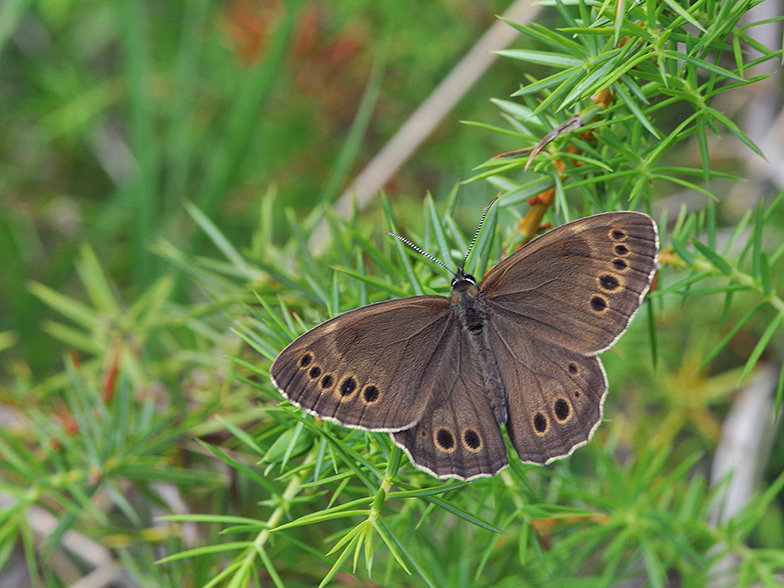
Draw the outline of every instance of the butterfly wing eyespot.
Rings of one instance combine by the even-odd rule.
[[[482,451],[484,447],[484,445],[481,434],[473,428],[469,427],[465,427],[462,432],[461,438],[465,449],[474,453],[478,453]]]
[[[608,301],[603,297],[598,295],[594,295],[590,300],[590,306],[593,312],[597,314],[603,313],[607,310],[608,306]]]
[[[357,379],[353,374],[349,374],[342,377],[337,387],[337,400],[340,402],[349,402],[353,400],[359,388],[359,384]]]
[[[620,288],[624,287],[624,281],[622,277],[610,272],[606,272],[597,274],[597,283],[600,288],[608,292],[613,292]]]
[[[627,262],[621,258],[615,258],[610,262],[617,271],[622,272],[628,270],[629,266]]]
[[[456,448],[455,435],[450,429],[444,426],[441,426],[434,430],[433,435],[433,440],[435,448],[438,450],[445,453],[449,453],[454,452]]]
[[[572,418],[573,414],[570,401],[564,397],[557,398],[553,404],[553,411],[556,421],[562,424],[567,422]]]
[[[322,392],[327,392],[331,390],[334,385],[335,381],[334,376],[330,373],[323,375],[319,384]]]
[[[361,394],[361,398],[363,403],[369,406],[375,404],[380,401],[383,394],[381,390],[376,385],[372,383],[367,383],[363,388]]]
[[[549,420],[543,412],[538,411],[533,414],[531,420],[533,429],[535,434],[539,436],[545,436],[549,429]]]
[[[609,231],[609,236],[612,241],[622,241],[624,240],[629,236],[625,230],[618,228],[611,228]]]

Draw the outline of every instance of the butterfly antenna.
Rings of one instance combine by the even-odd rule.
[[[485,208],[481,218],[480,222],[470,245],[462,263],[461,267],[465,267],[466,262],[477,240],[482,228],[489,210],[498,199],[498,197],[494,197],[490,202]]]
[[[396,238],[428,259],[434,262],[443,267],[453,275],[456,273],[451,269],[443,262],[425,251],[414,244],[408,240],[401,236],[391,232],[387,232],[386,234]]]

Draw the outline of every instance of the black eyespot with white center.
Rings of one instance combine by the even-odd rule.
[[[347,397],[352,395],[356,390],[358,385],[356,379],[352,376],[348,376],[341,381],[339,388],[339,394],[343,397]]]
[[[611,274],[603,274],[599,276],[599,284],[602,289],[609,291],[614,291],[620,287],[620,283],[618,279]]]

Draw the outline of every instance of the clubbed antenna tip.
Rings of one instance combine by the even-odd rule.
[[[463,260],[461,267],[464,268],[468,258],[475,245],[477,240],[485,221],[487,215],[490,209],[493,205],[499,198],[495,196],[485,208],[481,218],[480,222],[473,238],[470,246]]]

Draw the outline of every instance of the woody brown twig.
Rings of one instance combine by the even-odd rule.
[[[530,198],[527,202],[531,208],[519,225],[518,232],[523,238],[516,246],[516,250],[526,244],[538,234],[542,228],[542,220],[547,210],[552,204],[556,188],[554,186]],[[555,131],[548,134],[532,152],[532,157],[543,149],[545,145],[559,136],[584,124],[587,115],[595,113],[597,108],[602,109],[606,108],[612,101],[612,90],[604,89],[591,98],[593,105],[558,127]],[[566,162],[561,158],[556,158],[553,165],[560,178],[564,179],[567,166]],[[590,143],[595,143],[595,138],[592,130],[588,130],[580,134],[582,138]],[[580,154],[583,149],[571,143],[566,150],[567,154]],[[574,167],[582,165],[581,161],[569,160]]]

